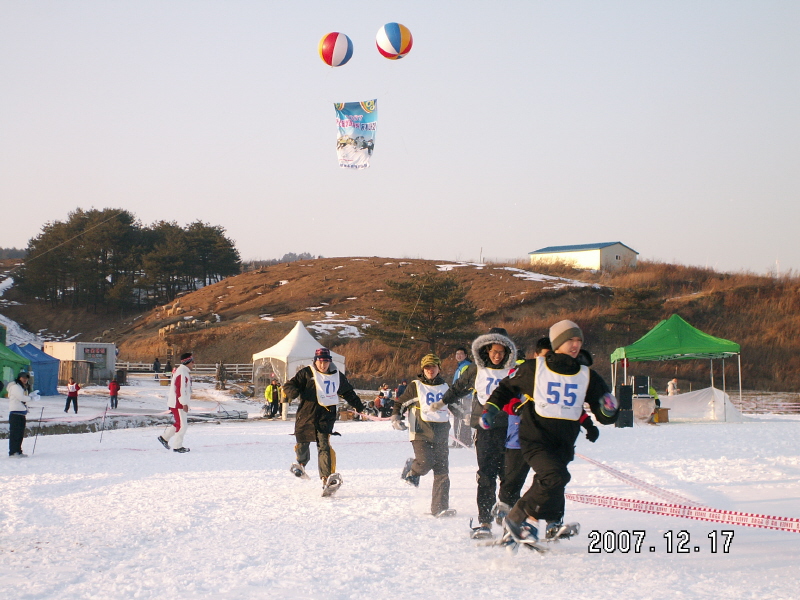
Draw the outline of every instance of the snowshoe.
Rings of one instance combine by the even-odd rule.
[[[297,463],[293,463],[290,468],[290,472],[296,477],[302,479],[308,480],[309,476],[307,475],[303,466]]]
[[[341,475],[337,473],[333,473],[328,477],[326,482],[323,484],[323,488],[322,497],[327,497],[331,496],[338,490],[342,483],[342,479]]]
[[[437,513],[433,514],[433,516],[437,518],[448,517],[452,517],[457,515],[457,511],[454,509],[449,508],[441,510]]]
[[[413,473],[412,469],[412,465],[414,460],[413,458],[408,458],[401,472],[401,477],[406,483],[415,487],[419,487],[420,476]]]
[[[474,539],[478,540],[485,539],[493,539],[494,537],[491,531],[491,523],[482,523],[477,526],[473,526],[473,519],[470,519],[470,539]]]
[[[491,515],[495,520],[498,525],[502,525],[505,518],[511,510],[511,507],[507,504],[503,502],[498,501],[492,509]]]
[[[182,448],[177,448],[173,449],[173,452],[180,453],[186,453],[190,452],[190,449],[185,447],[180,447]]]
[[[169,450],[170,449],[169,444],[169,442],[161,436],[158,436],[158,440],[162,445],[164,447]]]
[[[498,545],[505,546],[510,552],[515,553],[522,547],[544,554],[547,550],[539,544],[537,527],[532,523],[526,520],[521,523],[514,522],[507,517],[503,520],[504,534],[500,540]]]
[[[564,539],[569,539],[579,534],[580,528],[580,523],[564,523],[560,521],[556,522],[548,522],[545,531],[545,542],[552,542]]]

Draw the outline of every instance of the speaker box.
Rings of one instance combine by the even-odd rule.
[[[615,424],[617,428],[629,427],[633,427],[633,410],[619,410],[617,420]]]
[[[619,402],[619,406],[620,410],[632,410],[633,387],[629,385],[621,385],[618,389],[617,397]]]
[[[633,391],[634,395],[639,396],[645,396],[649,395],[649,389],[650,385],[648,376],[633,376]]]

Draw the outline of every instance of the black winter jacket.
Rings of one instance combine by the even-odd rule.
[[[568,420],[543,417],[536,412],[534,401],[528,401],[521,406],[520,443],[523,452],[545,449],[570,461],[574,456],[574,445],[580,430],[580,422]],[[536,360],[529,360],[522,364],[513,375],[501,381],[488,401],[501,409],[514,398],[520,398],[524,400],[526,395],[532,398],[535,378]],[[617,420],[617,410],[608,415],[602,408],[602,397],[610,390],[607,384],[595,371],[590,369],[590,379],[584,402],[588,403],[594,415],[601,424],[611,424]],[[582,364],[586,362],[585,357],[577,360],[566,354],[557,354],[550,351],[545,358],[548,368],[557,373],[571,375],[578,373]],[[505,414],[501,411],[498,415]]]
[[[302,369],[291,379],[284,384],[283,389],[287,397],[290,401],[300,396],[300,404],[297,411],[294,432],[297,442],[316,442],[316,432],[331,434],[338,415],[336,406],[324,406],[318,403],[315,383],[312,371],[313,366],[309,366]],[[365,407],[342,372],[340,373],[338,395],[357,410],[362,413]],[[336,372],[335,367],[331,366],[330,374]]]

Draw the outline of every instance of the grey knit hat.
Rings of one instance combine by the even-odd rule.
[[[549,337],[554,351],[558,350],[561,345],[568,340],[574,337],[578,337],[583,341],[584,339],[583,334],[579,326],[571,320],[563,320],[551,326],[549,333]]]

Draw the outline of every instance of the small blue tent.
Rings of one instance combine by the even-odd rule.
[[[59,395],[57,387],[60,364],[60,360],[53,357],[47,354],[30,344],[19,346],[16,344],[11,344],[8,348],[21,356],[30,360],[31,365],[30,367],[34,375],[34,385],[35,389],[39,390],[41,396],[46,396]]]

